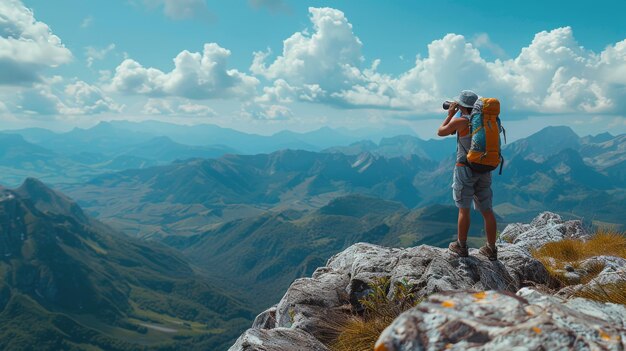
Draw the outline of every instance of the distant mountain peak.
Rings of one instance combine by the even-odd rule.
[[[601,133],[594,136],[589,135],[586,139],[590,142],[593,143],[603,143],[610,140],[615,138],[615,136],[608,132],[603,132],[605,133]]]
[[[557,137],[562,139],[567,138],[575,139],[579,139],[579,136],[568,126],[549,126],[544,128],[535,134],[531,135],[531,138],[544,137]]]
[[[16,191],[22,195],[31,196],[35,194],[43,193],[47,193],[53,190],[46,186],[43,182],[38,179],[31,177],[27,177]]]
[[[74,218],[79,221],[83,222],[88,220],[84,213],[74,201],[62,194],[55,191],[36,178],[28,177],[24,181],[21,186],[13,191],[16,195],[33,203],[36,209],[42,212],[47,212],[54,213]]]

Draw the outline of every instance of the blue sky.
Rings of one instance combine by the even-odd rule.
[[[465,88],[502,99],[504,115],[522,136],[546,125],[567,124],[581,134],[607,131],[626,132],[624,113],[626,93],[626,25],[614,14],[626,11],[626,1],[595,1],[593,6],[583,2],[549,1],[502,2],[492,1],[302,1],[256,0],[210,1],[198,0],[128,0],[112,1],[46,0],[3,0],[0,6],[0,32],[0,94],[0,113],[6,127],[39,126],[58,129],[92,125],[103,119],[156,119],[180,123],[212,123],[253,132],[268,133],[282,129],[309,130],[327,125],[336,127],[409,128],[421,136],[429,136],[443,114],[437,109],[441,101]]]

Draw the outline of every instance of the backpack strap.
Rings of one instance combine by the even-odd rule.
[[[468,134],[469,135],[471,136],[472,134],[472,129],[471,118],[466,117],[466,115],[463,115],[458,118],[463,118],[467,120],[468,121],[468,125],[470,130]],[[458,151],[458,145],[462,145],[461,146],[467,155],[468,151],[468,149],[467,151],[460,142],[460,132],[457,132],[457,153]]]
[[[505,161],[503,156],[501,154],[500,156],[501,162],[500,164],[499,175],[502,175],[502,171],[503,167]]]

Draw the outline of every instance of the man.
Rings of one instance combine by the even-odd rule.
[[[449,244],[449,250],[461,257],[468,257],[467,237],[470,225],[470,206],[473,199],[475,209],[479,210],[483,216],[488,243],[479,249],[479,253],[487,257],[491,260],[497,260],[496,235],[496,221],[492,207],[491,172],[479,173],[472,170],[466,163],[467,152],[470,148],[471,138],[469,131],[469,118],[474,104],[479,97],[471,90],[463,90],[459,96],[452,102],[448,110],[448,115],[438,130],[437,134],[442,137],[457,133],[457,152],[452,185],[454,202],[459,209],[458,218],[458,227],[457,240]],[[459,118],[453,118],[458,111],[462,112]]]

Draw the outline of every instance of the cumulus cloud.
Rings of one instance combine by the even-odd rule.
[[[205,0],[144,0],[145,4],[150,7],[162,7],[165,15],[170,18],[176,20],[181,20],[195,18],[204,19],[208,19],[212,17],[211,13],[208,8]]]
[[[202,53],[193,53],[186,50],[178,54],[174,60],[174,68],[171,72],[165,73],[155,68],[146,68],[136,61],[129,59],[124,60],[116,69],[109,88],[115,91],[152,96],[178,96],[196,100],[217,98],[248,97],[254,94],[259,83],[257,78],[227,67],[227,59],[231,54],[229,50],[225,49],[214,43],[204,44],[204,49]]]
[[[97,60],[102,60],[111,52],[116,48],[115,44],[111,43],[107,47],[103,48],[98,48],[90,46],[85,47],[85,53],[86,57],[87,67],[92,67],[93,63]]]
[[[36,20],[32,11],[24,6],[20,0],[5,0],[0,3],[0,72],[0,84],[19,84],[30,83],[40,80],[39,73],[44,68],[57,66],[69,62],[72,58],[72,54],[62,43],[60,38],[52,33],[49,27],[44,23]]]
[[[293,118],[293,114],[291,110],[287,107],[282,105],[272,104],[265,104],[247,103],[243,103],[240,115],[245,118],[257,120],[265,120],[274,121],[287,120]]]
[[[62,102],[58,96],[53,93],[49,85],[41,84],[36,84],[32,87],[21,91],[18,98],[19,102],[18,108],[24,113],[32,115],[56,115],[69,111],[68,107]]]
[[[495,56],[499,58],[503,58],[507,57],[505,50],[497,44],[493,42],[487,33],[480,33],[475,35],[472,41],[472,43],[475,47],[480,49],[484,48],[492,52]]]
[[[65,92],[69,99],[71,99],[75,108],[74,114],[94,114],[108,112],[121,112],[122,106],[116,103],[110,98],[104,95],[101,89],[93,85],[90,85],[82,81],[78,81],[67,85],[65,89]]]
[[[62,85],[63,78],[57,76],[49,78],[44,78],[41,83],[35,83],[32,87],[20,89],[17,93],[17,103],[15,107],[16,112],[20,112],[31,115],[42,115],[46,116],[59,115],[89,115],[103,113],[107,112],[112,113],[117,113],[121,112],[124,106],[118,104],[104,94],[102,90],[98,87],[79,80],[73,82],[65,85],[64,90]]]
[[[306,30],[294,34],[284,41],[282,54],[271,60],[271,52],[255,52],[250,71],[271,80],[272,84],[263,88],[263,94],[255,100],[261,103],[288,103],[296,100],[328,103],[339,107],[407,110],[415,114],[438,111],[442,100],[453,96],[463,89],[473,89],[481,95],[499,97],[510,111],[557,113],[579,112],[586,113],[612,113],[623,107],[626,95],[626,40],[611,45],[598,54],[578,45],[570,26],[537,33],[530,44],[522,49],[516,58],[487,60],[481,55],[480,48],[487,49],[502,57],[503,52],[484,34],[469,40],[462,35],[450,34],[430,43],[426,57],[417,56],[413,68],[396,76],[378,72],[379,60],[374,60],[369,67],[363,68],[362,43],[352,30],[352,26],[341,11],[328,8],[309,8],[313,30],[311,34]]]
[[[321,89],[334,91],[348,87],[358,78],[358,67],[363,60],[361,52],[362,43],[353,33],[352,26],[341,11],[330,8],[309,8],[310,19],[313,25],[314,34],[310,34],[305,30],[294,34],[284,41],[282,54],[272,62],[268,64],[268,59],[271,55],[271,51],[254,53],[254,59],[250,69],[254,73],[270,79],[283,79],[293,85],[318,85]]]
[[[150,98],[143,107],[142,112],[143,114],[152,115],[179,115],[196,116],[213,117],[217,115],[217,113],[213,109],[208,106],[187,101],[174,101],[166,99],[156,98]]]

